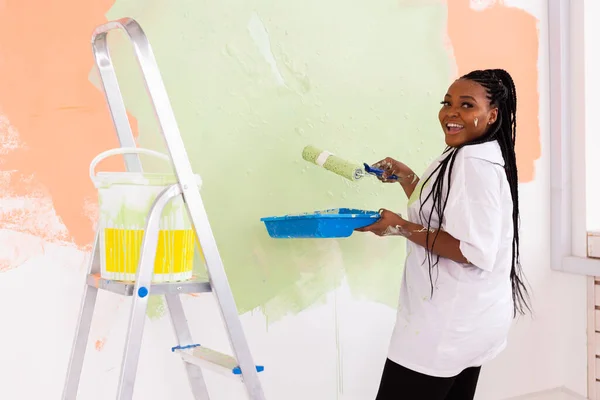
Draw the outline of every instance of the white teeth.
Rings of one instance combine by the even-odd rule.
[[[465,126],[453,123],[448,123],[446,126],[449,128],[456,128],[461,129]]]

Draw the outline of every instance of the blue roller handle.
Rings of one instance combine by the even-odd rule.
[[[380,177],[383,175],[384,171],[380,169],[371,166],[366,163],[364,163],[364,167],[366,172],[373,175]],[[386,179],[393,180],[398,180],[399,178],[397,175],[393,174]]]

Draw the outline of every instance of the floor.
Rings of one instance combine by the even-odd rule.
[[[583,398],[578,396],[574,396],[566,393],[549,393],[545,394],[537,395],[527,397],[523,397],[519,398],[519,399],[526,400],[582,400]],[[517,400],[517,399],[513,399],[513,400]]]
[[[516,398],[508,399],[506,400],[585,400],[585,398],[566,390],[556,389],[558,390],[549,391],[541,393],[522,396]]]

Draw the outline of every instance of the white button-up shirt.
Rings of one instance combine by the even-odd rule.
[[[432,376],[443,377],[455,376],[467,367],[480,366],[494,357],[504,349],[513,314],[513,304],[510,278],[513,234],[513,204],[499,143],[495,141],[464,147],[458,151],[452,171],[450,188],[441,228],[459,241],[462,254],[471,263],[463,264],[441,257],[431,275],[434,286],[432,298],[429,265],[425,248],[407,240],[407,254],[395,329],[392,336],[388,357],[393,361],[409,369]],[[429,175],[449,153],[445,153],[433,162],[424,174],[409,201],[408,220],[426,227],[433,204],[431,197],[427,200],[435,175],[428,181],[421,194],[421,187]],[[431,221],[431,228],[441,227],[435,211]],[[447,170],[443,193],[447,190]],[[432,254],[432,263],[437,257]]]

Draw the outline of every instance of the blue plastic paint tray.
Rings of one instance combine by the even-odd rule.
[[[265,225],[270,236],[274,238],[342,238],[351,236],[355,229],[370,225],[377,221],[380,217],[379,212],[344,208],[317,211],[310,213],[296,214],[277,217],[271,217],[261,218]]]

